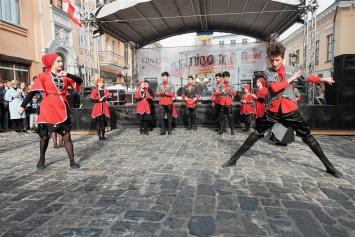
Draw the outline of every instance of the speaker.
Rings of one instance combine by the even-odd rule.
[[[314,124],[313,128],[316,129],[325,130],[332,129],[336,129],[337,125],[337,106],[332,106],[326,105],[328,106],[319,105],[315,105],[313,109]]]
[[[338,112],[337,129],[355,129],[355,105],[352,105],[348,106],[338,106]]]
[[[77,114],[78,130],[95,130],[95,121],[91,116],[92,109],[78,109],[76,110]]]
[[[355,80],[355,54],[345,54],[334,57],[334,79],[335,81],[346,80]]]
[[[337,105],[338,103],[338,98],[337,91],[338,83],[340,82],[337,82],[332,85],[327,85],[325,86],[325,90],[324,94],[325,102],[327,105]]]
[[[314,119],[313,112],[314,106],[310,106],[306,105],[307,106],[299,106],[299,110],[300,112],[302,117],[310,128],[313,128],[314,126]]]
[[[81,87],[81,97],[82,99],[90,96],[91,93],[94,88],[93,86],[85,86]]]
[[[355,79],[353,80],[343,80],[336,83],[338,83],[337,87],[338,101],[338,105],[355,105]]]
[[[71,109],[70,112],[70,117],[72,126],[72,130],[78,130],[78,124],[77,109]]]

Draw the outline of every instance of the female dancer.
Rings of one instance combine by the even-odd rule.
[[[245,84],[244,89],[245,94],[243,94],[240,101],[242,104],[240,111],[241,116],[241,120],[240,121],[245,124],[246,128],[242,130],[244,131],[250,131],[251,117],[251,116],[253,113],[253,109],[251,105],[253,102],[253,98],[250,93],[250,85],[246,85]]]
[[[135,93],[135,99],[137,103],[136,114],[137,112],[137,117],[140,122],[140,133],[141,135],[146,134],[144,135],[149,135],[147,128],[147,122],[151,120],[151,112],[149,100],[153,100],[153,97],[149,92],[148,88],[145,82],[143,81],[138,82],[139,88]]]

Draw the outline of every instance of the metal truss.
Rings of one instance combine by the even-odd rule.
[[[317,0],[306,0],[304,8],[304,15],[303,38],[303,70],[308,74],[314,74],[315,70],[315,60],[316,38],[316,11],[319,6]],[[307,87],[308,93],[308,105],[314,104],[315,94],[315,83],[308,83]]]
[[[94,74],[95,76],[94,57],[94,46],[93,31],[93,27],[95,23],[95,19],[92,13],[93,8],[95,7],[87,0],[81,0],[81,13],[84,17],[84,20],[81,20],[84,30],[84,42],[83,46],[84,56],[84,69],[83,73],[84,77],[84,86],[90,86],[95,85],[95,81]]]

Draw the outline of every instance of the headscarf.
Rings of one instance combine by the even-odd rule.
[[[263,78],[258,78],[258,79],[261,83],[264,88],[266,85],[265,79]]]
[[[249,90],[247,91],[250,92],[250,85],[248,84],[244,86],[244,88]]]
[[[144,83],[144,80],[142,80],[138,82],[138,86],[141,86],[142,83]]]
[[[54,53],[48,53],[50,54],[43,55],[42,58],[42,62],[43,64],[46,68],[45,72],[49,72],[56,59],[59,55]]]

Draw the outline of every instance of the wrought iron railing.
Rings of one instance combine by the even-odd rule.
[[[113,64],[123,68],[127,65],[126,64],[123,56],[121,56],[110,51],[99,51],[99,56],[100,64]]]

